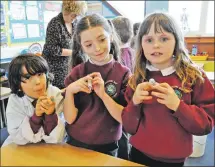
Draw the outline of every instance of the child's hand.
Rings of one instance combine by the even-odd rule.
[[[55,104],[53,96],[49,97],[51,98],[47,97],[41,100],[41,110],[45,110],[43,111],[48,115],[52,114],[55,110]]]
[[[152,95],[157,97],[158,99],[156,100],[160,103],[165,105],[170,109],[174,111],[176,111],[180,103],[180,100],[173,89],[169,84],[165,83],[161,83],[157,85],[153,86],[154,90],[160,91],[158,92],[152,91],[151,93]]]
[[[46,112],[42,109],[41,104],[41,100],[47,96],[42,96],[38,98],[35,109],[35,114],[38,116],[42,116],[44,112],[45,113]]]
[[[134,104],[136,105],[142,103],[143,101],[152,99],[152,96],[149,95],[149,91],[152,89],[152,85],[148,82],[145,82],[138,84],[132,99]]]
[[[100,73],[99,72],[95,72],[91,74],[90,73],[90,77],[94,78],[92,80],[92,87],[95,93],[102,99],[103,99],[105,92],[104,86],[104,82],[102,78]]]
[[[88,87],[88,80],[92,80],[92,79],[89,75],[87,76],[86,76],[82,78],[81,78],[78,80],[70,84],[66,89],[66,91],[71,93],[74,94],[78,93],[79,92],[84,92],[89,94],[90,92],[91,94],[91,91]]]

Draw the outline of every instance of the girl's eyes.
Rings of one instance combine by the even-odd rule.
[[[165,42],[168,41],[168,38],[164,37],[161,37],[160,40],[161,42]],[[153,41],[153,39],[146,39],[145,42],[150,43],[154,42]]]
[[[91,44],[87,45],[85,46],[87,47],[91,47],[93,45]]]
[[[37,75],[39,76],[43,76],[44,73],[38,73]]]
[[[31,75],[29,74],[27,74],[23,76],[24,80],[30,79],[31,77]]]
[[[27,74],[23,76],[22,75],[22,80],[25,81],[31,79],[32,77],[32,75],[28,74]],[[42,77],[44,73],[39,73],[35,75],[34,74],[33,76],[37,76]]]
[[[103,42],[107,39],[105,38],[100,39],[101,42]]]
[[[161,38],[162,43],[163,42],[165,42],[169,39],[165,37]]]
[[[101,42],[104,42],[106,39],[107,38],[103,38],[98,40]],[[92,46],[92,45],[93,44],[84,45],[88,48]]]
[[[147,39],[145,40],[147,43],[151,43],[152,41],[152,39]]]

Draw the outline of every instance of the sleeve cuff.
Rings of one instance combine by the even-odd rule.
[[[32,117],[31,116],[31,121],[36,124],[38,124],[38,125],[42,123],[43,119],[43,116],[38,116],[34,113]]]
[[[62,56],[63,48],[60,48],[59,51],[58,55],[61,56]]]
[[[177,118],[181,118],[181,119],[185,118],[188,113],[187,110],[187,104],[182,100],[181,100],[177,110],[173,113],[173,116]]]
[[[130,100],[127,106],[126,107],[125,111],[124,109],[122,113],[125,112],[139,111],[141,109],[142,103],[138,104],[134,104],[133,101],[134,100]]]
[[[57,116],[56,112],[53,112],[53,113],[49,115],[45,114],[45,122],[52,122],[57,120]]]
[[[138,104],[134,104],[132,99],[131,101],[130,99],[130,102],[128,104],[129,107],[136,108],[140,108],[142,104],[143,103]]]

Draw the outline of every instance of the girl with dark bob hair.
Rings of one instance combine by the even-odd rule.
[[[13,142],[19,145],[24,145],[28,143],[36,143],[42,141],[49,143],[53,143],[62,142],[64,135],[64,125],[59,116],[63,109],[63,98],[61,94],[61,90],[51,85],[51,81],[53,78],[49,72],[48,64],[45,59],[39,56],[32,54],[24,54],[16,57],[12,60],[9,66],[9,83],[11,90],[11,94],[9,98],[7,107],[6,112],[9,136],[3,145],[4,146],[8,144]]]
[[[65,80],[66,91],[64,105],[64,114],[66,122],[66,129],[68,137],[66,142],[71,145],[96,151],[113,156],[117,156],[118,148],[118,141],[122,136],[121,113],[123,108],[126,104],[124,97],[124,91],[126,88],[127,82],[131,73],[129,69],[119,63],[119,49],[114,30],[109,22],[102,16],[98,14],[91,14],[82,18],[77,24],[74,35],[73,48],[73,53],[70,63],[71,69]]]

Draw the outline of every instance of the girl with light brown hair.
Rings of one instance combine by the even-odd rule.
[[[201,136],[209,134],[212,130],[214,126],[214,89],[212,85],[202,69],[201,69],[191,61],[184,44],[184,38],[180,29],[176,22],[168,13],[157,12],[149,15],[145,18],[141,25],[137,35],[136,52],[136,59],[133,77],[129,81],[125,94],[128,104],[124,109],[122,113],[122,122],[125,130],[131,134],[130,142],[132,146],[130,155],[130,159],[135,162],[149,166],[155,166],[176,167],[183,166],[185,160],[192,152],[193,135]]]

